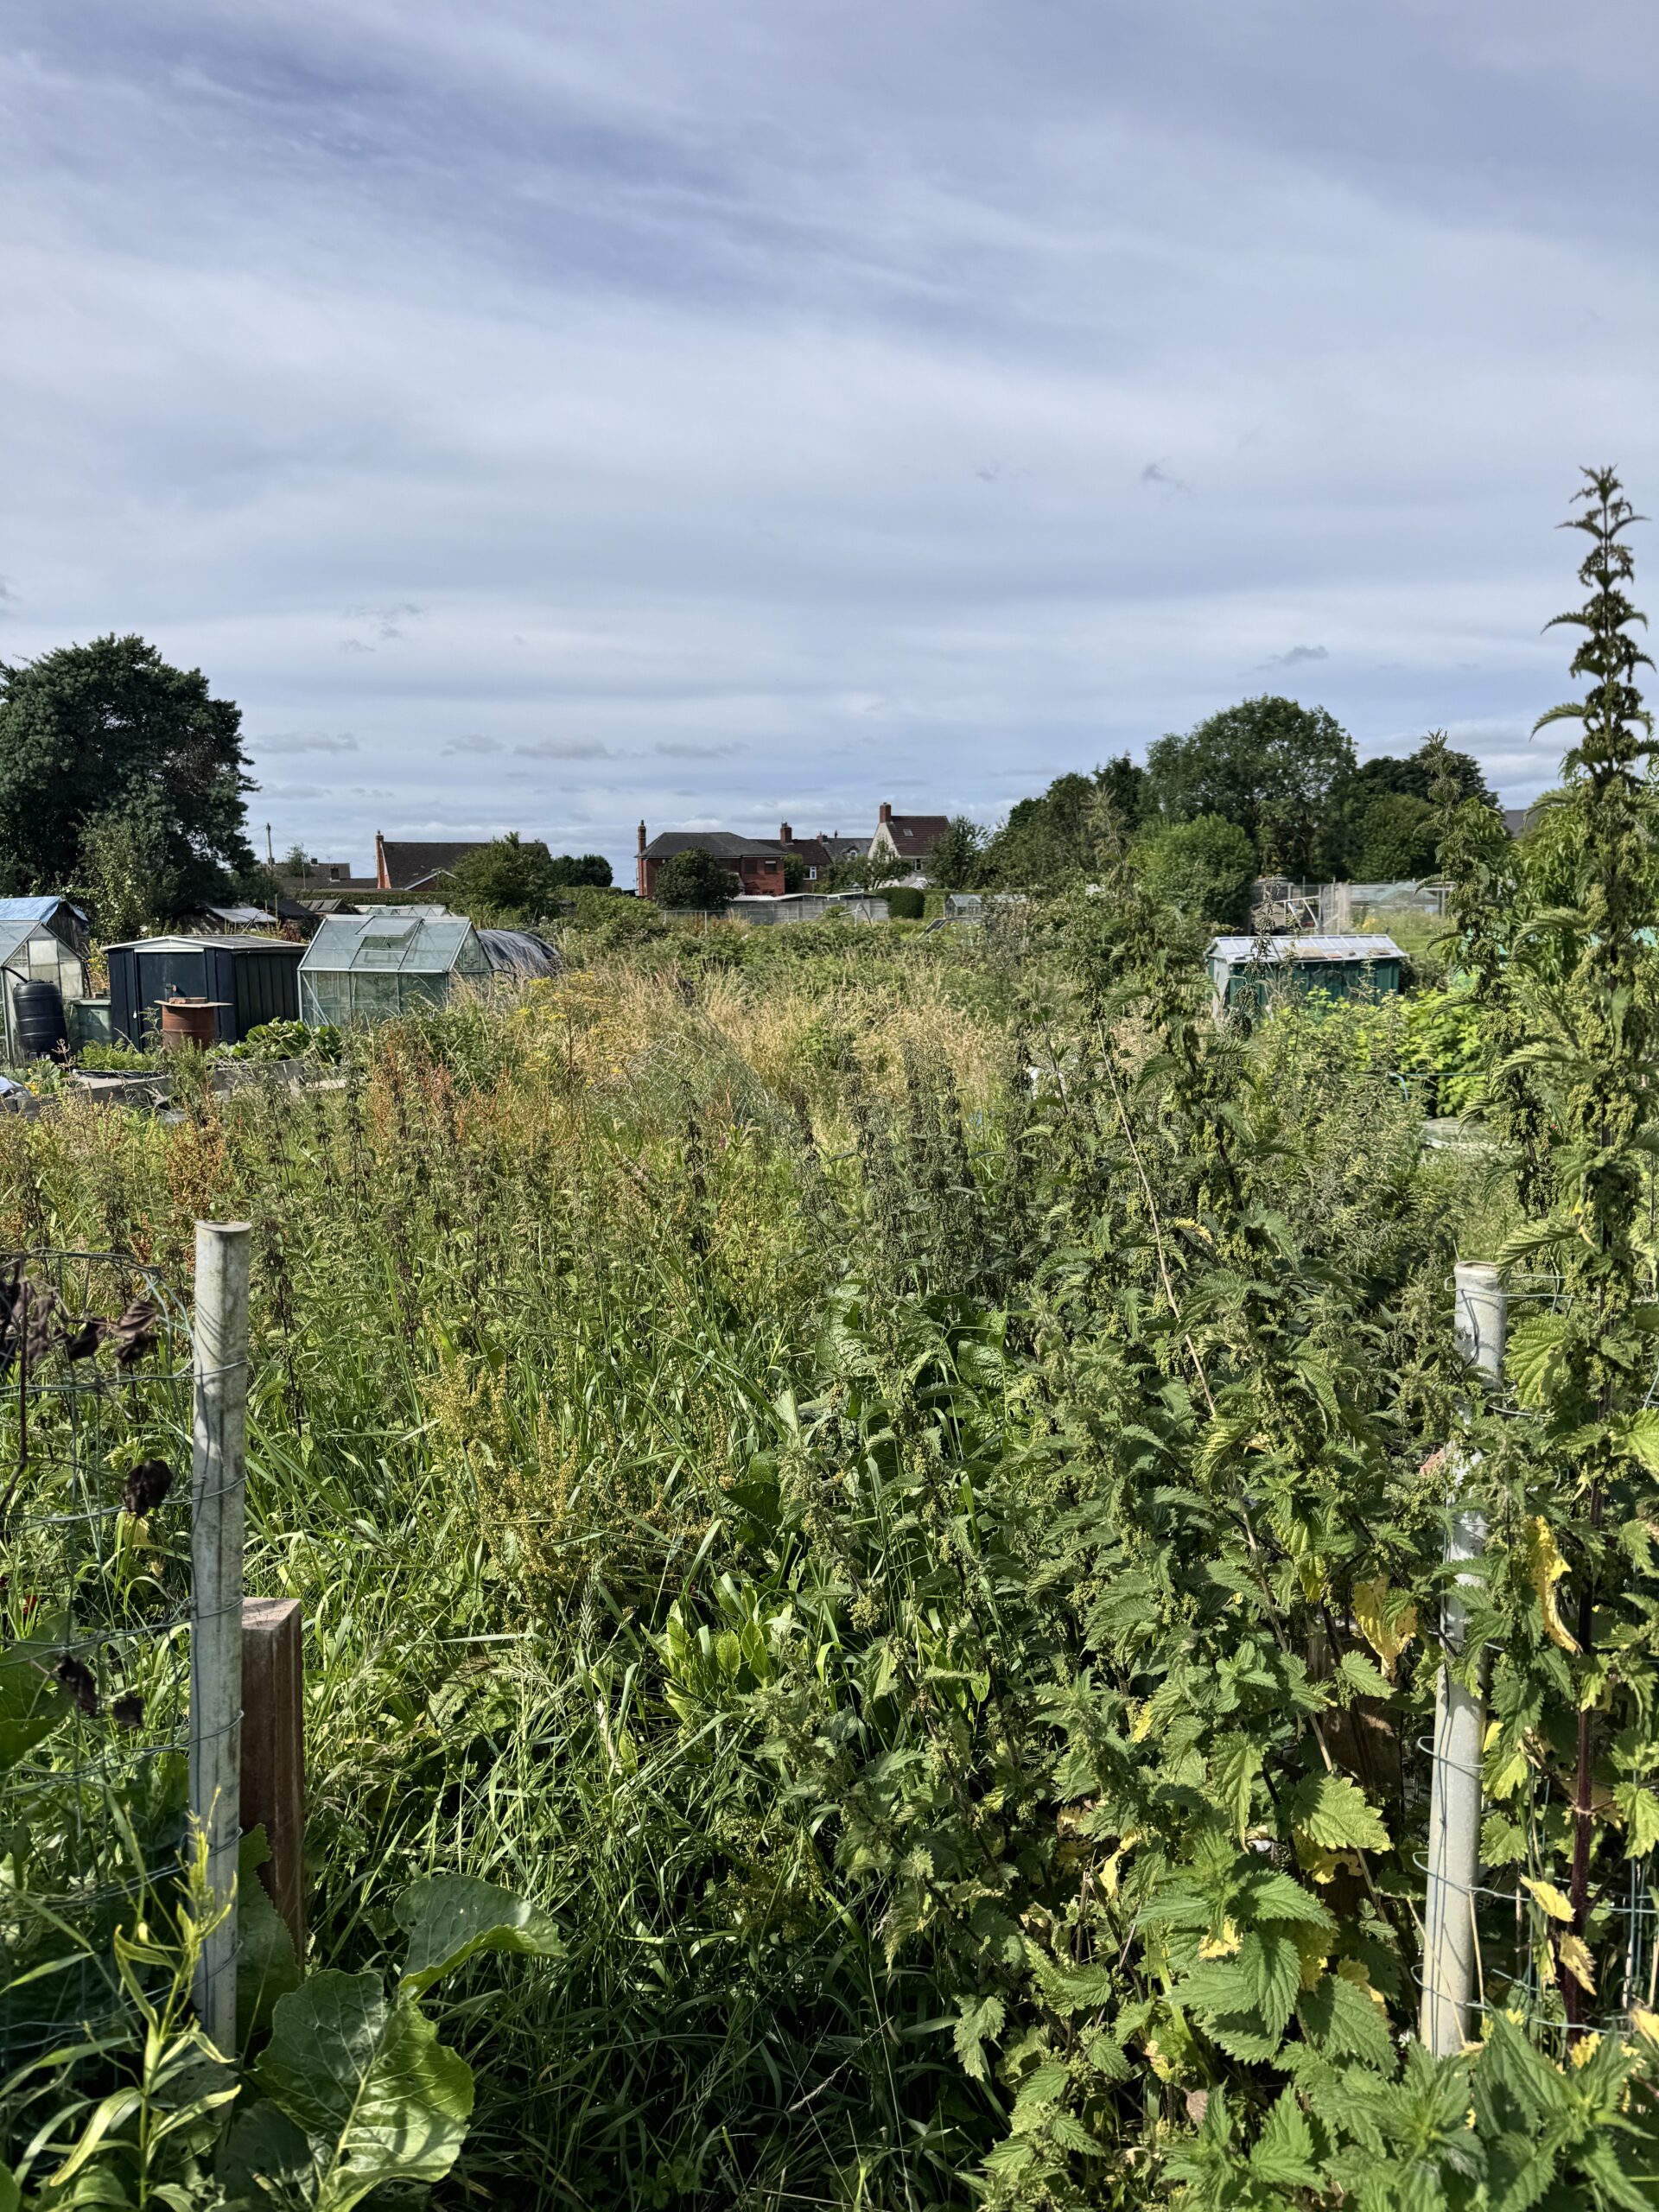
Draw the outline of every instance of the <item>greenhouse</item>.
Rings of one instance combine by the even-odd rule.
[[[529,931],[478,929],[463,917],[382,912],[322,919],[300,966],[301,1018],[310,1024],[340,1026],[391,1018],[416,1007],[444,1005],[457,988],[481,988],[496,975],[533,976],[552,974],[559,963],[552,947]]]
[[[47,898],[0,900],[0,973],[3,973],[3,1024],[0,1039],[7,1060],[18,1064],[38,1057],[40,1040],[23,1031],[32,1029],[35,1021],[47,1021],[50,1003],[39,1007],[39,996],[24,987],[44,984],[55,988],[60,1001],[47,1024],[66,1035],[70,1009],[86,996],[85,969],[78,952],[49,924],[49,916],[64,902]],[[20,1020],[19,990],[26,1005],[33,995],[38,1008],[29,1020]]]

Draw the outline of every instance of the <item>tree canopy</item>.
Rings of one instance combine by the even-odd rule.
[[[738,879],[701,848],[690,848],[667,857],[657,873],[653,896],[659,906],[718,912],[738,893]]]
[[[518,832],[511,832],[465,855],[451,872],[443,890],[447,904],[478,922],[508,924],[534,922],[556,910],[562,892],[578,887],[607,887],[612,880],[609,863],[600,855],[553,856],[544,841],[523,839]]]
[[[1238,825],[1252,841],[1260,870],[1306,879],[1329,864],[1339,825],[1340,794],[1355,767],[1354,741],[1327,709],[1266,694],[1213,714],[1185,734],[1168,734],[1150,746],[1146,766],[1150,797],[1160,817],[1174,823],[1214,814]]]
[[[1131,860],[1152,895],[1191,921],[1236,930],[1248,921],[1256,856],[1249,839],[1240,827],[1213,814],[1154,829],[1132,849]]]
[[[240,745],[240,710],[232,701],[212,698],[203,673],[173,667],[142,637],[110,635],[51,651],[34,661],[0,667],[0,884],[11,892],[58,891],[85,884],[98,870],[119,875],[140,849],[156,861],[170,904],[186,905],[213,896],[254,863],[245,834],[245,793],[254,788]],[[129,813],[137,817],[128,835],[115,827]]]
[[[1013,888],[1046,888],[1099,870],[1135,831],[1146,812],[1147,774],[1126,754],[1109,760],[1090,775],[1074,772],[1058,777],[1040,796],[1018,801],[986,849],[983,873],[992,880]]]
[[[972,889],[982,879],[988,838],[981,826],[967,816],[957,816],[931,849],[925,863],[925,872],[932,885],[949,893]]]

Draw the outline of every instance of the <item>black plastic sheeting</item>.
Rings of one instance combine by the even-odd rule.
[[[559,971],[562,963],[556,948],[534,932],[519,930],[479,928],[475,933],[493,972],[535,976],[550,976]]]

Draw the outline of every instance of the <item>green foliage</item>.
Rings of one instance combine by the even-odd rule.
[[[1409,793],[1397,793],[1372,799],[1358,816],[1357,843],[1348,857],[1348,873],[1357,880],[1370,883],[1417,880],[1433,875],[1438,861],[1440,817],[1437,809],[1426,798]]]
[[[1583,2019],[1588,1998],[1623,1972],[1618,1931],[1597,1902],[1620,1874],[1627,1844],[1595,1808],[1621,1788],[1637,1834],[1651,1825],[1636,1797],[1658,1759],[1649,1732],[1658,1675],[1652,1648],[1651,1549],[1639,1529],[1652,1494],[1649,1409],[1659,1349],[1653,1238],[1651,1072],[1658,1033],[1644,938],[1650,917],[1656,810],[1644,768],[1653,754],[1652,726],[1634,680],[1647,659],[1635,639],[1628,532],[1636,518],[1612,470],[1589,471],[1572,526],[1590,540],[1580,574],[1589,600],[1557,620],[1583,632],[1572,664],[1587,693],[1541,716],[1538,726],[1577,725],[1547,833],[1505,852],[1468,804],[1450,813],[1446,844],[1455,859],[1460,951],[1487,1008],[1488,1058],[1483,1109],[1510,1150],[1526,1218],[1502,1257],[1552,1273],[1557,1299],[1516,1335],[1516,1381],[1529,1409],[1525,1459],[1510,1459],[1502,1502],[1508,1541],[1484,1625],[1495,1647],[1488,1790],[1502,1804],[1519,1793],[1560,1808],[1541,1824],[1536,1874],[1563,1903],[1540,1936],[1540,1956],[1567,2025]]]
[[[1255,856],[1249,836],[1235,824],[1215,815],[1204,815],[1151,830],[1132,848],[1131,859],[1150,896],[1195,922],[1235,931],[1248,923]]]
[[[701,849],[693,847],[668,856],[656,873],[653,897],[658,907],[715,913],[721,912],[738,893],[740,879]]]
[[[1000,887],[1019,890],[1054,890],[1098,873],[1109,864],[1141,823],[1147,810],[1146,773],[1126,755],[1112,760],[1089,776],[1071,772],[1057,779],[1040,797],[1019,801],[984,849],[982,880]]]
[[[931,885],[945,892],[959,892],[976,888],[983,878],[988,838],[986,831],[969,817],[959,815],[952,818],[947,830],[932,849],[923,865]]]
[[[1165,821],[1183,822],[1202,816],[1218,816],[1243,829],[1255,849],[1259,873],[1281,873],[1300,880],[1320,872],[1339,837],[1340,794],[1356,764],[1352,740],[1326,709],[1264,695],[1214,714],[1186,734],[1161,736],[1147,751],[1147,778],[1151,810]]]
[[[575,890],[568,927],[594,949],[613,950],[666,935],[667,925],[658,902],[626,893],[588,887]]]
[[[785,851],[783,856],[783,868],[785,893],[798,893],[807,889],[810,880],[809,864],[800,854],[793,851]]]
[[[240,1061],[272,1062],[308,1057],[327,1065],[337,1065],[342,1058],[345,1042],[342,1032],[329,1024],[308,1025],[301,1021],[276,1020],[255,1026],[236,1044],[213,1056]]]
[[[918,921],[924,917],[925,901],[923,891],[912,887],[895,886],[889,888],[885,894],[891,919]]]
[[[186,906],[226,888],[228,872],[252,865],[244,831],[248,780],[239,741],[240,713],[232,702],[211,698],[202,673],[173,669],[142,638],[110,635],[0,670],[0,880],[12,892],[53,891],[90,881],[120,914],[167,899]],[[147,901],[141,869],[160,861],[160,872]]]
[[[570,880],[554,860],[544,841],[524,841],[517,832],[511,833],[463,855],[444,883],[444,899],[452,910],[486,926],[510,926],[540,920],[556,910],[561,891]]]
[[[180,880],[170,854],[167,811],[157,792],[143,790],[126,802],[89,817],[80,832],[78,871],[98,938],[106,945],[153,931],[176,910]]]

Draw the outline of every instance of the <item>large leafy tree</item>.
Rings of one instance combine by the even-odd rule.
[[[1339,810],[1339,794],[1355,767],[1354,741],[1328,710],[1268,694],[1245,701],[1207,718],[1185,734],[1166,734],[1149,747],[1147,769],[1151,798],[1158,814],[1166,821],[1185,821],[1215,814],[1234,823],[1252,840],[1260,868],[1300,879],[1312,876],[1328,865]]]
[[[1449,747],[1437,731],[1408,756],[1378,756],[1357,766],[1334,797],[1341,817],[1330,856],[1332,864],[1357,880],[1370,882],[1421,878],[1433,874],[1437,867],[1441,810],[1447,802],[1477,802],[1491,810],[1498,804],[1475,757]]]
[[[600,855],[553,856],[544,841],[523,839],[512,831],[465,855],[451,873],[443,892],[448,904],[477,921],[509,925],[536,920],[556,912],[563,892],[579,887],[607,887],[612,880],[608,862]]]
[[[1055,779],[1043,794],[1017,802],[986,849],[983,871],[991,880],[1016,889],[1053,888],[1105,868],[1138,825],[1146,811],[1146,772],[1126,754],[1109,760],[1090,776],[1073,772]]]
[[[660,867],[655,880],[654,898],[660,907],[717,912],[722,911],[740,889],[737,877],[702,849],[692,848],[671,855]]]
[[[232,701],[213,698],[202,672],[174,668],[142,637],[111,635],[48,652],[32,662],[0,667],[0,880],[12,891],[51,891],[81,883],[107,862],[121,818],[130,814],[138,826],[127,843],[156,850],[162,859],[170,900],[182,905],[212,895],[254,864],[245,833],[245,793],[253,788],[240,744],[240,710]]]
[[[1192,922],[1238,929],[1248,920],[1255,856],[1249,838],[1238,826],[1216,816],[1203,816],[1153,830],[1134,848],[1129,857],[1148,893]]]

